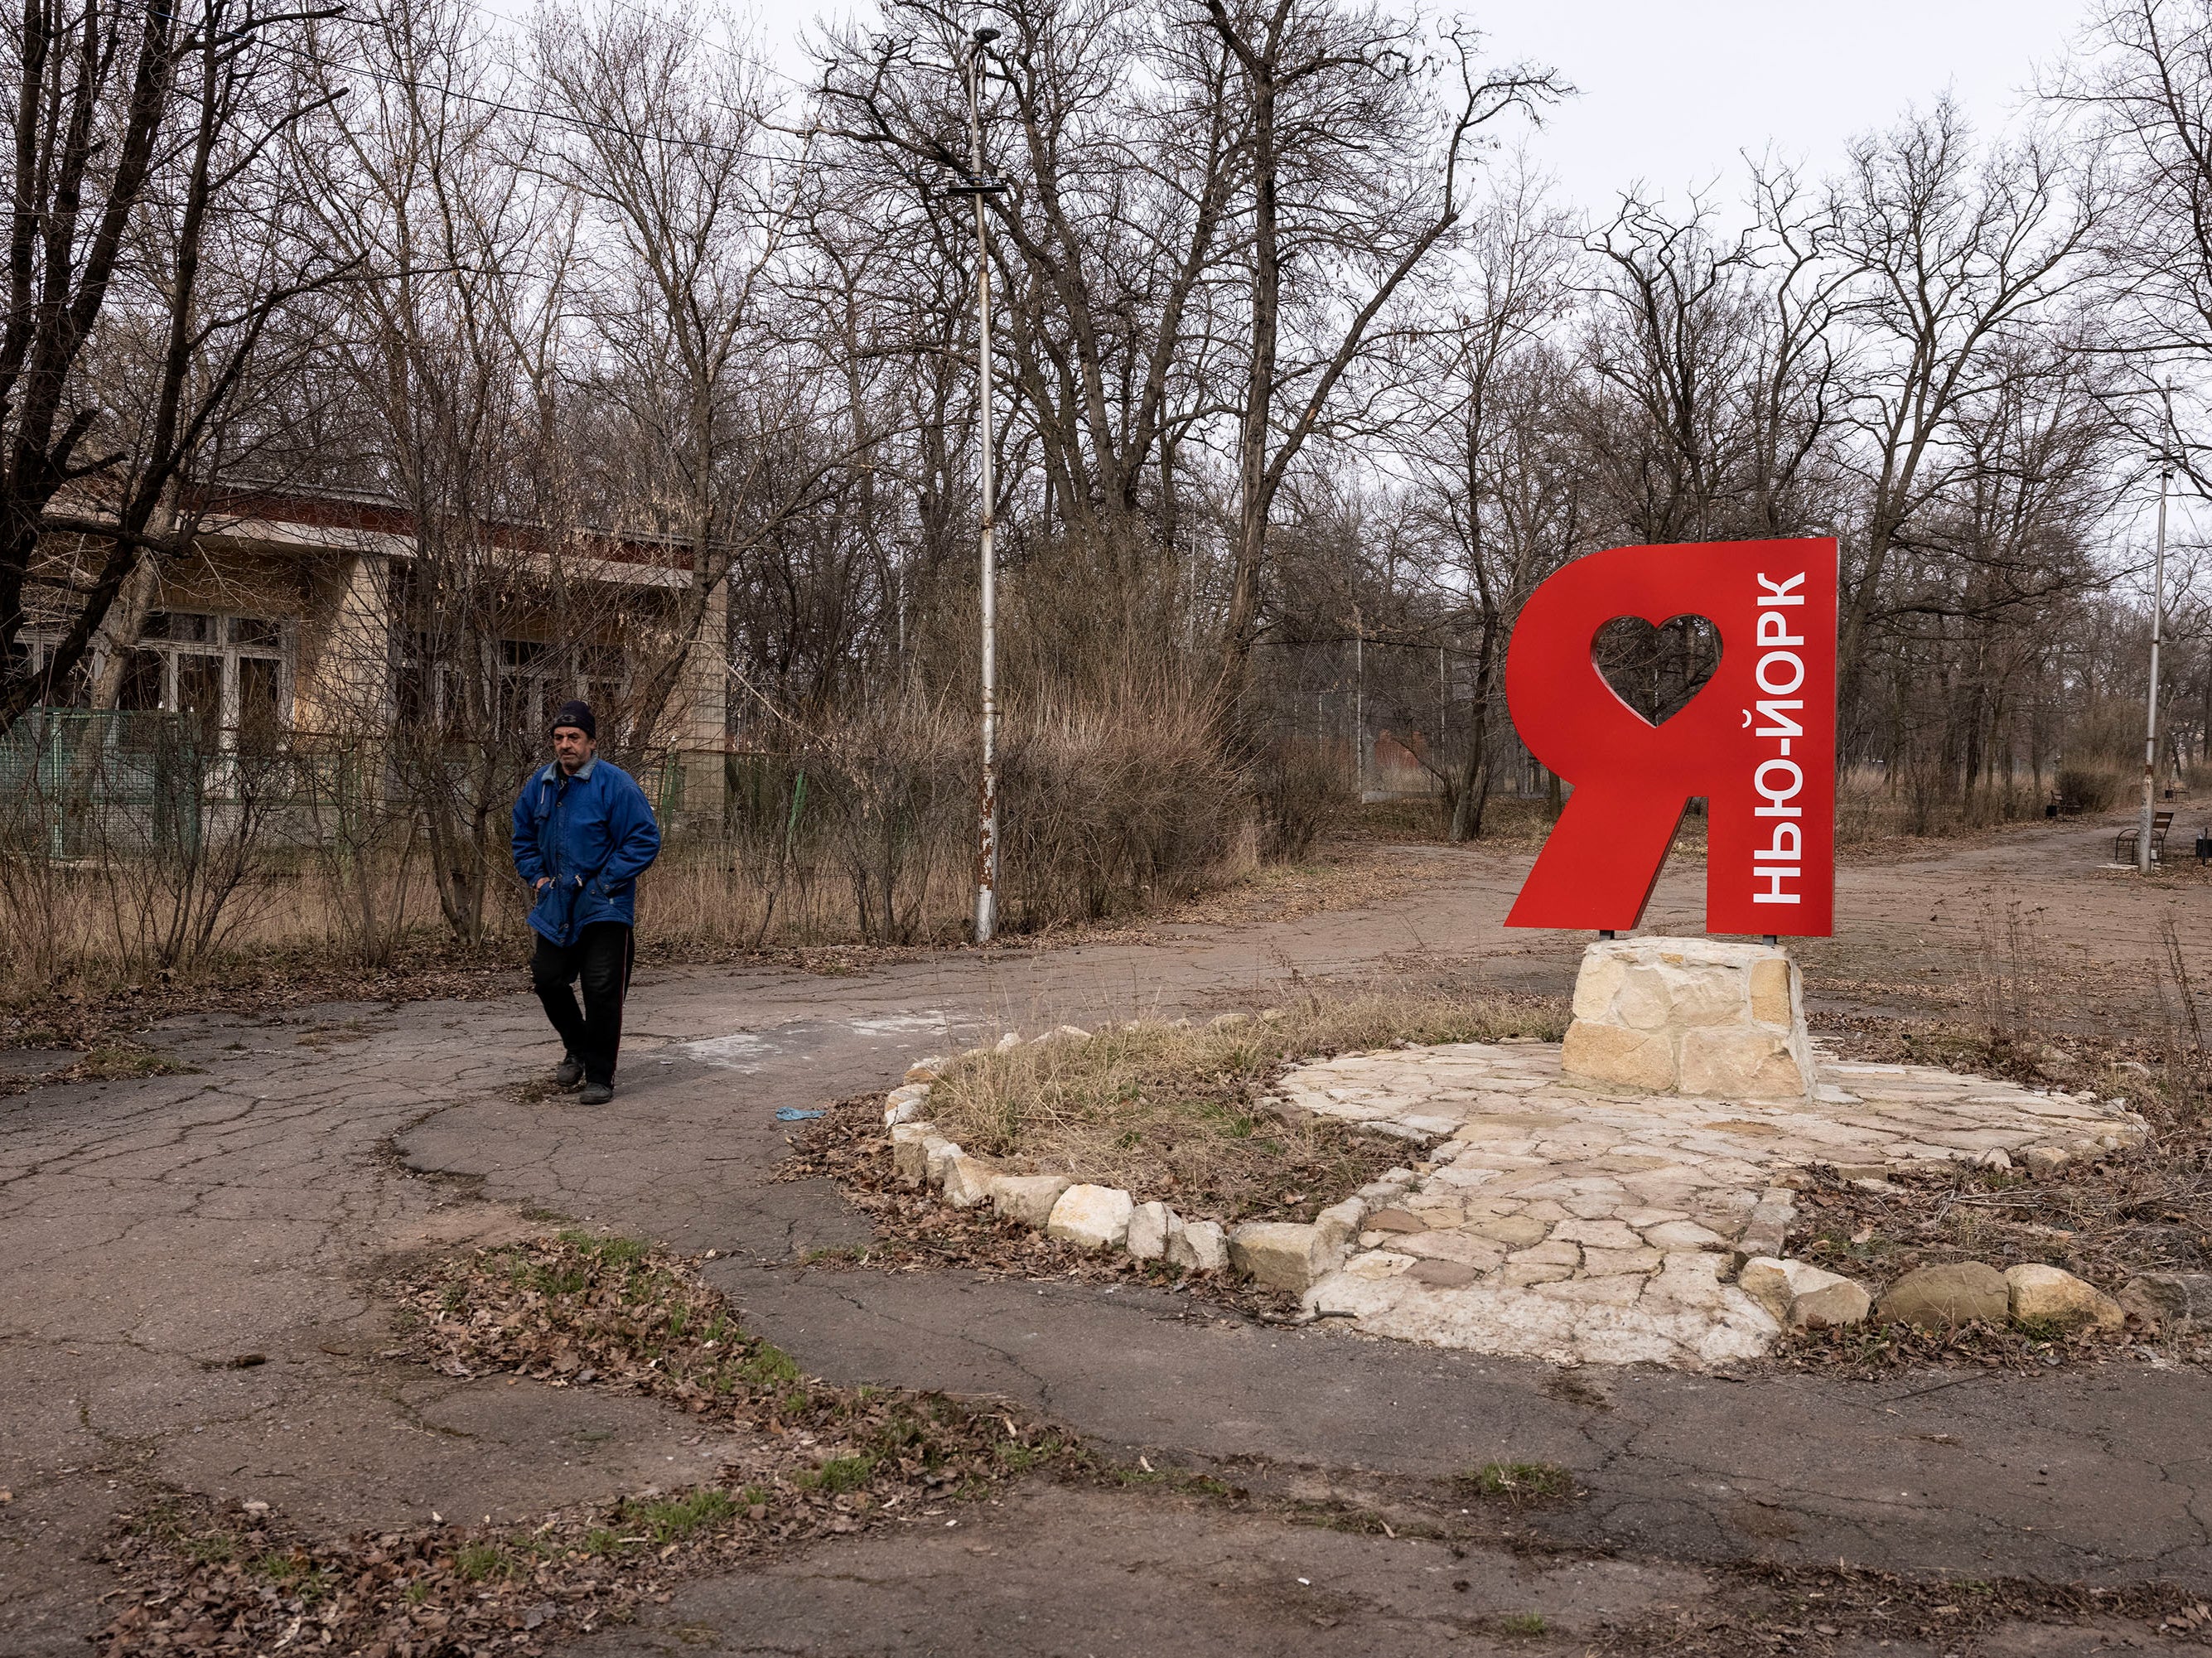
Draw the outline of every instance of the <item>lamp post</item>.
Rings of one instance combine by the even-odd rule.
[[[2166,539],[2168,488],[2174,471],[2169,457],[2159,456],[2160,488],[2155,541],[2153,623],[2149,656],[2146,747],[2136,857],[2137,872],[2148,875],[2151,867],[2154,805],[2158,703],[2162,636],[2163,595],[2163,567]]]
[[[1364,723],[1364,624],[1358,606],[1355,605],[1353,610],[1355,630],[1355,804],[1364,805],[1367,750]]]
[[[979,480],[980,641],[981,780],[980,788],[974,933],[977,944],[989,943],[995,931],[999,868],[996,738],[995,590],[995,492],[992,331],[986,196],[1005,190],[1004,183],[984,174],[979,103],[983,55],[1000,31],[979,27],[970,36],[963,65],[968,100],[969,151],[968,174],[951,191],[973,197],[977,246],[977,270],[980,476]]]

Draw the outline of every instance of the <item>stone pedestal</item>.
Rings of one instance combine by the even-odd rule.
[[[1797,967],[1780,948],[1692,938],[1652,938],[1599,941],[1586,949],[1560,1061],[1565,1072],[1595,1082],[1644,1091],[1748,1099],[1805,1098],[1814,1090],[1814,1072]]]

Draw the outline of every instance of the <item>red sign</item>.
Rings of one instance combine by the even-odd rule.
[[[1708,799],[1707,931],[1720,933],[1826,936],[1832,932],[1837,549],[1832,539],[1620,547],[1578,558],[1538,586],[1522,611],[1509,651],[1505,683],[1510,715],[1526,746],[1574,789],[1507,920],[1507,926],[1620,931],[1636,926],[1691,797]],[[1593,655],[1597,631],[1614,617],[1639,617],[1656,625],[1685,615],[1706,617],[1718,633],[1722,657],[1712,677],[1681,710],[1656,727],[1624,701],[1600,674]]]

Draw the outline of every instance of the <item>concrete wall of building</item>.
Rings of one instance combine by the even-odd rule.
[[[298,629],[293,721],[295,730],[334,733],[386,729],[392,714],[390,559],[381,553],[367,552],[350,555],[315,554],[310,560],[310,598]]]
[[[679,690],[681,746],[722,750],[727,728],[728,692],[728,589],[726,582],[718,585],[710,596],[702,622],[687,654],[683,683]]]
[[[672,749],[658,801],[663,816],[678,823],[720,821],[723,805],[729,703],[727,586],[719,585],[710,597],[701,625],[686,653],[682,677],[667,724]]]

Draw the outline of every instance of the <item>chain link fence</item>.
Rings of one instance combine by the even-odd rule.
[[[60,860],[97,858],[119,851],[198,851],[221,756],[207,742],[201,721],[184,714],[34,708],[0,738],[0,849]]]

